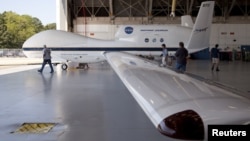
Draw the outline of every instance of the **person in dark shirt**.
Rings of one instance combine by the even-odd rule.
[[[216,44],[215,47],[214,46],[211,50],[212,65],[211,71],[212,70],[213,72],[214,68],[216,68],[216,71],[219,71],[219,66],[218,68],[219,62],[219,53],[218,44]]]
[[[184,47],[184,43],[183,42],[179,42],[179,46],[180,48],[176,51],[175,55],[176,59],[176,70],[180,72],[184,72],[186,71],[186,67],[188,54],[188,50]]]
[[[50,73],[53,73],[54,72],[51,61],[51,49],[47,48],[46,44],[45,46],[44,44],[43,55],[43,61],[41,69],[38,70],[38,72],[42,73],[45,65],[48,63],[51,69]]]

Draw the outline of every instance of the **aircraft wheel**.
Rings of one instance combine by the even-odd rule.
[[[61,70],[67,70],[68,67],[67,64],[62,64],[61,68],[63,69]]]

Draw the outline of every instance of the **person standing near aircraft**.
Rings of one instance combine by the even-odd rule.
[[[44,44],[43,55],[43,63],[41,69],[38,70],[38,72],[42,73],[45,65],[48,63],[51,69],[50,73],[53,73],[54,72],[51,61],[51,49],[47,48],[46,44],[45,46]]]
[[[212,65],[211,71],[212,70],[213,72],[214,68],[216,68],[216,71],[219,71],[219,66],[218,68],[219,60],[219,53],[218,44],[216,44],[215,47],[214,46],[211,50]]]
[[[166,66],[166,60],[168,56],[168,51],[165,44],[162,44],[162,61],[161,65],[162,67]]]
[[[183,42],[179,42],[179,46],[180,48],[176,51],[175,55],[176,59],[176,70],[181,72],[185,72],[186,71],[186,67],[188,54],[188,50],[184,47],[184,43]]]

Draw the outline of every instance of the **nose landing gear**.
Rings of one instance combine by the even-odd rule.
[[[64,63],[64,64],[61,65],[62,70],[67,70],[68,66],[68,65]]]

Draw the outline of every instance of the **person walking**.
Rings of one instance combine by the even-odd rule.
[[[215,47],[214,46],[211,50],[212,65],[211,71],[212,70],[213,71],[215,67],[217,72],[218,70],[219,72],[219,51],[218,46],[220,45],[216,44]]]
[[[43,61],[41,69],[38,70],[38,72],[42,73],[45,65],[48,63],[50,67],[51,71],[49,72],[52,73],[54,72],[51,61],[51,49],[47,48],[46,44],[45,46],[44,44],[43,55]]]
[[[184,72],[186,71],[186,67],[188,54],[188,50],[184,47],[184,43],[183,42],[179,42],[179,46],[180,48],[176,51],[175,55],[176,59],[176,70],[180,72]]]
[[[166,60],[168,56],[168,51],[165,44],[162,44],[162,62],[160,66],[162,67],[166,66]]]

